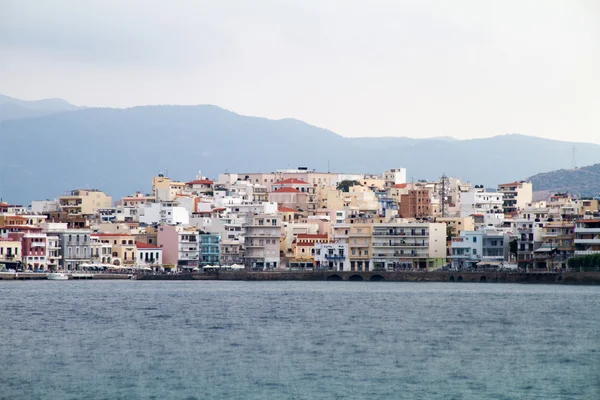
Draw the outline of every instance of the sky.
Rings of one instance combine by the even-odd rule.
[[[168,0],[0,0],[0,93],[27,100],[59,97],[81,106],[124,107],[153,104],[214,104],[241,114],[271,118],[296,118],[349,137],[403,136],[419,138],[447,136],[463,139],[518,133],[554,139],[600,143],[600,0],[397,0],[393,1],[271,0]]]

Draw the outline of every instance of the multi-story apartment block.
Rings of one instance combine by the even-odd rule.
[[[81,270],[81,264],[89,264],[91,261],[91,231],[88,229],[68,229],[63,231],[53,232],[52,233],[58,236],[61,253],[62,263],[62,268],[70,271]]]
[[[22,248],[22,258],[24,269],[33,270],[47,270],[47,236],[45,233],[35,232],[37,233],[29,232],[21,236]]]
[[[503,194],[503,208],[505,213],[508,214],[516,212],[525,207],[527,204],[532,202],[533,191],[531,182],[523,181],[506,183],[498,185],[498,192]]]
[[[349,246],[349,255],[350,271],[368,271],[372,269],[371,264],[371,256],[372,252],[371,248],[372,232],[372,224],[351,224],[349,234],[348,244]]]
[[[423,187],[416,187],[418,188],[409,190],[407,194],[403,194],[399,196],[398,213],[399,217],[404,218],[420,218],[418,219],[426,218],[432,215],[431,211],[430,190]]]
[[[174,181],[167,177],[163,174],[159,174],[158,176],[152,178],[152,196],[157,203],[163,201],[168,202],[175,201],[178,194],[182,194],[186,188],[186,184],[184,182]]]
[[[600,219],[581,219],[576,222],[574,231],[575,233],[575,238],[574,242],[575,246],[575,255],[581,255],[596,254],[600,253]]]
[[[257,214],[249,217],[248,221],[245,225],[245,239],[244,246],[245,250],[244,261],[245,266],[249,269],[256,270],[265,270],[278,268],[280,264],[280,241],[282,233],[281,226],[281,220],[279,216],[267,214]]]
[[[54,271],[58,270],[61,264],[60,243],[59,236],[51,234],[47,234],[47,268]]]
[[[171,201],[165,201],[163,202],[145,204],[138,209],[138,214],[139,222],[150,225],[155,224],[180,225],[188,225],[190,221],[190,215],[184,207],[179,206],[177,202]]]
[[[467,192],[461,193],[460,202],[460,217],[476,216],[479,215],[483,216],[484,225],[489,226],[497,226],[502,224],[504,219],[503,198],[504,194],[497,192],[488,192],[481,186],[474,186],[476,187]]]
[[[393,186],[398,184],[402,184],[406,183],[406,168],[394,168],[383,172],[382,177],[385,182],[385,188],[389,188]]]
[[[219,253],[220,259],[219,265],[223,265],[244,264],[244,250],[241,242],[237,239],[223,239],[220,243],[220,249]]]
[[[509,243],[508,235],[503,231],[492,228],[485,228],[478,231],[469,231],[463,230],[458,237],[452,239],[451,248],[452,269],[465,269],[477,267],[497,267],[502,265],[503,261],[508,259]]]
[[[572,257],[574,253],[574,223],[566,221],[546,222],[542,228],[541,237],[541,245],[535,250],[533,255],[535,268],[552,270],[555,269],[566,269],[568,258]]]
[[[373,225],[372,240],[372,261],[374,270],[384,270],[388,271],[409,269],[430,270],[436,269],[444,265],[446,261],[446,224],[440,223],[386,223]]]
[[[69,195],[60,196],[59,199],[60,210],[70,215],[84,216],[96,214],[99,209],[107,209],[112,207],[112,198],[101,191],[97,190],[86,190],[80,189],[71,191]]]
[[[201,266],[208,265],[218,265],[220,261],[220,236],[217,234],[211,234],[205,233],[199,235],[199,239],[200,263]]]

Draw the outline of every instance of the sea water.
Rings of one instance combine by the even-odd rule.
[[[600,399],[600,287],[545,285],[362,282],[80,281],[0,281],[0,399],[452,399]]]

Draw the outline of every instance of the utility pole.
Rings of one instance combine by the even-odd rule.
[[[440,184],[441,182],[440,188],[439,195],[441,199],[441,210],[442,218],[446,218],[446,198],[447,178],[445,174],[445,172],[440,179]]]

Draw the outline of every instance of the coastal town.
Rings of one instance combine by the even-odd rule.
[[[531,182],[515,181],[489,188],[444,175],[433,181],[408,181],[406,168],[394,168],[376,175],[318,172],[305,167],[265,173],[224,173],[212,180],[198,172],[194,179],[178,182],[161,173],[151,178],[151,192],[138,192],[116,199],[97,189],[77,189],[51,200],[33,200],[29,205],[16,205],[0,201],[0,267],[3,271],[115,273],[127,271],[154,274],[202,273],[222,269],[242,269],[248,271],[376,271],[495,270],[568,271],[570,258],[600,254],[600,198],[575,198],[566,193],[556,193],[535,201]]]

